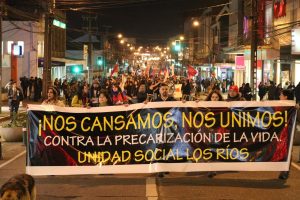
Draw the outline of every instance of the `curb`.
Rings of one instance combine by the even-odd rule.
[[[8,115],[6,116],[5,116],[1,118],[0,119],[0,123],[4,122],[10,119],[10,116]],[[19,111],[21,112],[17,112],[20,113],[24,113],[27,111]]]

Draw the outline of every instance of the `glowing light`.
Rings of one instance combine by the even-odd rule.
[[[193,21],[193,25],[194,27],[198,27],[200,24],[198,20],[194,20],[196,21]]]

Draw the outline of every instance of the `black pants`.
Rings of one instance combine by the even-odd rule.
[[[19,101],[17,100],[11,100],[10,105],[9,104],[10,108],[9,106],[10,112],[16,112],[17,114],[19,107]]]

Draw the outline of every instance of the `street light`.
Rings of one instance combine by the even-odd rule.
[[[179,40],[180,39],[182,42],[184,40],[184,36],[180,36]]]
[[[124,40],[120,40],[120,44],[124,44]]]
[[[118,37],[120,39],[124,36],[122,34],[118,34],[117,38]]]
[[[209,61],[211,64],[211,74],[215,73],[214,58],[214,35],[212,35],[212,43],[210,44],[205,41],[198,42],[198,44],[202,44],[202,50],[204,50],[206,54],[206,50],[204,46],[206,46],[208,50],[208,57]],[[193,20],[192,25],[194,27],[198,29],[199,29],[200,23],[198,20]],[[201,24],[201,26],[207,27],[210,32],[212,31],[210,26],[209,26],[205,24]],[[198,38],[194,38],[194,40],[198,40]],[[194,59],[194,54],[193,56],[193,61]],[[207,42],[209,42],[208,40]],[[199,32],[198,33],[199,35]],[[195,43],[196,45],[196,42]]]
[[[198,20],[194,20],[193,22],[193,26],[196,27],[198,27],[200,24]]]

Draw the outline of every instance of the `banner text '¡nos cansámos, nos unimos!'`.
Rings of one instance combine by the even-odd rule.
[[[134,129],[147,129],[153,128],[157,129],[162,127],[169,128],[175,125],[178,125],[184,127],[193,127],[197,128],[204,127],[210,128],[217,125],[224,128],[231,127],[237,127],[241,128],[246,127],[253,127],[257,126],[265,128],[272,126],[274,127],[278,127],[284,124],[287,125],[287,121],[288,115],[287,111],[282,112],[278,111],[271,113],[270,111],[258,112],[223,112],[216,114],[213,112],[195,112],[181,113],[181,123],[173,117],[171,112],[162,113],[158,112],[143,114],[138,113],[136,116],[130,115],[126,118],[124,115],[113,116],[109,116],[98,117],[100,116],[91,117],[87,116],[83,117],[81,121],[77,120],[74,116],[52,115],[44,115],[43,122],[39,120],[40,127],[45,131],[47,126],[52,130],[59,131],[65,130],[68,131],[73,131],[79,127],[83,132],[96,131],[116,131]]]

